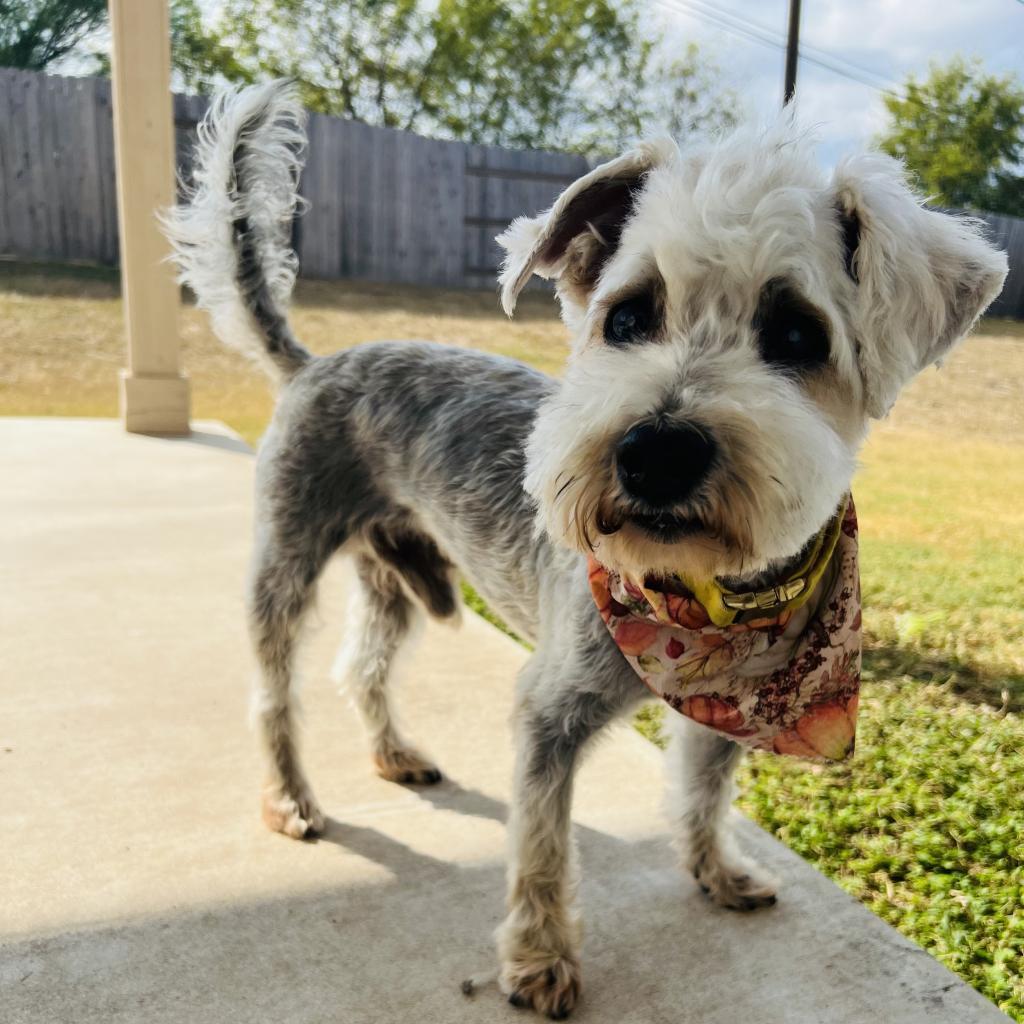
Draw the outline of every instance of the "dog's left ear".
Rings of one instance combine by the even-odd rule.
[[[887,414],[902,387],[922,369],[941,360],[966,333],[1000,291],[1007,273],[1007,256],[986,241],[979,222],[922,207],[921,201],[907,186],[903,166],[888,157],[874,154],[853,158],[838,166],[834,179],[837,212],[847,272],[855,284],[854,325],[869,416],[879,418]]]
[[[507,251],[499,278],[503,308],[510,317],[514,311],[518,296],[533,273],[544,278],[560,278],[568,272],[575,287],[585,290],[594,283],[603,265],[616,248],[623,225],[628,218],[644,175],[654,167],[678,157],[678,148],[670,138],[662,138],[645,143],[615,159],[599,166],[575,182],[562,193],[550,209],[537,217],[519,217],[495,240]]]

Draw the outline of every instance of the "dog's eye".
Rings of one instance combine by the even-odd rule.
[[[799,371],[813,369],[823,365],[828,361],[830,348],[827,331],[821,320],[811,312],[789,302],[782,302],[773,306],[757,324],[761,354],[765,361],[778,366]]]
[[[643,339],[648,335],[654,326],[655,316],[653,305],[650,296],[642,295],[622,301],[611,309],[605,322],[604,332],[605,340],[612,344],[619,345],[631,344]]]

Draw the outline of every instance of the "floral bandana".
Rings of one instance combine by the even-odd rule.
[[[856,515],[851,498],[847,504],[819,603],[798,635],[786,629],[795,613],[790,607],[770,618],[757,618],[727,626],[715,626],[704,607],[697,599],[625,580],[590,558],[589,579],[594,601],[618,648],[646,686],[681,714],[751,748],[827,760],[844,760],[853,752],[861,662],[861,618]]]

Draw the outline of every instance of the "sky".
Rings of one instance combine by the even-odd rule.
[[[809,54],[846,65],[846,71],[875,82],[869,86],[801,59],[798,71],[797,96],[800,120],[817,128],[822,162],[833,163],[844,153],[868,146],[886,122],[879,86],[898,89],[910,72],[923,78],[932,59],[943,62],[958,54],[980,58],[989,72],[1014,72],[1024,82],[1024,0],[802,0],[801,43],[807,45]],[[651,19],[645,27],[657,38],[664,37],[669,45],[696,42],[703,55],[718,67],[723,84],[735,93],[746,115],[766,119],[781,105],[785,37],[788,18],[788,0],[637,0]],[[775,45],[756,42],[714,20],[743,24],[775,40]],[[224,0],[199,0],[206,17],[216,16]]]
[[[957,54],[980,57],[989,71],[1016,73],[1024,82],[1024,2],[1017,0],[810,0],[802,0],[801,41],[831,60],[854,63],[853,73],[898,88],[910,72],[923,78],[931,60],[945,61]],[[670,38],[696,42],[704,54],[714,62],[749,114],[766,118],[781,102],[784,56],[783,49],[754,42],[714,23],[700,8],[762,27],[781,40],[786,34],[789,0],[644,0],[663,22]],[[849,150],[864,147],[886,123],[879,90],[802,60],[798,68],[797,93],[799,116],[804,123],[815,124],[822,142],[821,156],[830,163]]]

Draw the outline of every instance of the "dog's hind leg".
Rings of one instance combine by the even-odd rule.
[[[260,673],[254,699],[254,710],[265,751],[268,774],[262,798],[262,818],[270,828],[298,839],[323,829],[323,819],[301,767],[297,748],[292,687],[295,651],[303,619],[311,603],[317,581],[328,554],[317,545],[288,545],[267,541],[257,548],[249,598],[250,627]]]
[[[394,571],[374,557],[359,555],[356,560],[357,581],[353,590],[345,637],[332,673],[333,677],[350,692],[369,736],[374,764],[382,778],[401,783],[433,784],[441,780],[441,772],[400,734],[393,705],[393,670],[396,657],[404,647],[413,642],[425,616],[421,608],[407,597]]]
[[[732,775],[742,756],[741,746],[709,729],[671,711],[666,715],[666,728],[671,737],[666,759],[668,774],[668,806],[684,867],[691,872],[704,892],[717,903],[732,909],[749,910],[776,903],[774,880],[737,850],[732,838],[729,820],[733,795]]]

